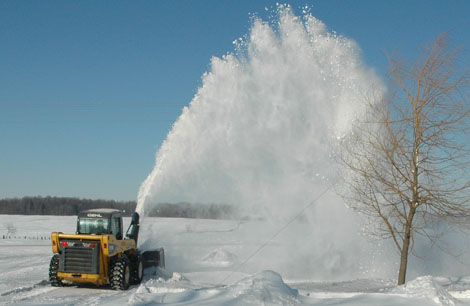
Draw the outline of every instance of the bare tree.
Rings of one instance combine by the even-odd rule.
[[[13,223],[7,223],[5,226],[5,227],[7,231],[6,237],[8,238],[9,237],[16,234],[17,230]]]
[[[339,157],[346,170],[346,190],[342,194],[350,206],[375,221],[369,232],[381,238],[391,238],[400,255],[400,265],[397,284],[405,284],[408,260],[408,256],[418,236],[423,236],[433,243],[437,243],[438,233],[432,228],[438,221],[454,225],[465,223],[469,215],[470,193],[470,156],[468,135],[469,119],[468,91],[469,80],[467,72],[459,72],[457,61],[458,50],[449,50],[447,36],[444,32],[437,38],[432,45],[425,49],[424,55],[410,66],[393,55],[389,56],[389,91],[385,97],[378,98],[369,96],[366,100],[369,105],[366,120],[358,122],[352,135],[344,139]]]

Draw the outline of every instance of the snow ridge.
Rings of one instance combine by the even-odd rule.
[[[177,303],[180,305],[270,305],[299,305],[297,298],[299,292],[285,284],[280,274],[273,271],[263,271],[254,275],[244,278],[232,285],[228,286],[201,287],[190,281],[178,273],[174,273],[170,278],[160,277],[151,279],[140,285],[128,300],[128,305],[146,305],[152,303]]]
[[[293,289],[285,284],[280,274],[270,270],[266,270],[243,279],[231,286],[229,286],[229,290],[239,299],[248,304],[259,305],[262,300],[262,305],[296,305],[299,303],[296,299],[298,295],[298,290]]]
[[[409,297],[423,297],[430,300],[439,305],[448,306],[454,306],[458,301],[444,288],[435,281],[432,276],[421,276],[409,282],[402,286],[397,287],[391,290],[391,292]]]

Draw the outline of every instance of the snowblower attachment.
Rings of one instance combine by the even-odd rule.
[[[144,251],[142,254],[144,268],[150,267],[154,266],[155,267],[165,268],[164,249],[162,248],[152,250]],[[128,229],[126,234],[126,238],[135,240],[137,245],[138,236],[140,227],[139,223],[140,219],[138,212],[134,212],[131,217],[131,222]]]
[[[159,249],[153,250],[145,251],[142,253],[144,268],[150,267],[153,266],[161,268],[165,268],[164,248],[160,248]]]

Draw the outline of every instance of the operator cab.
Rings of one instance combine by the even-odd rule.
[[[80,212],[77,219],[77,234],[87,234],[96,235],[109,234],[114,236],[120,241],[123,237],[122,211],[114,209],[93,209]]]

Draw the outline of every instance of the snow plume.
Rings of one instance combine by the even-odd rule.
[[[288,5],[278,5],[275,16],[267,22],[255,18],[249,35],[235,41],[235,53],[212,58],[210,71],[204,74],[202,85],[188,107],[184,109],[157,153],[155,167],[140,188],[137,209],[142,216],[160,202],[222,203],[238,206],[248,217],[271,221],[273,234],[285,227],[270,243],[290,242],[284,254],[271,254],[264,268],[282,270],[276,265],[303,272],[315,278],[330,278],[357,275],[361,260],[370,262],[372,256],[366,244],[357,234],[356,221],[330,187],[336,182],[331,149],[332,142],[348,133],[352,122],[363,108],[363,94],[383,87],[375,74],[361,62],[359,49],[355,42],[328,30],[324,24],[305,10],[301,16],[296,16]],[[300,214],[299,222],[286,225]]]

